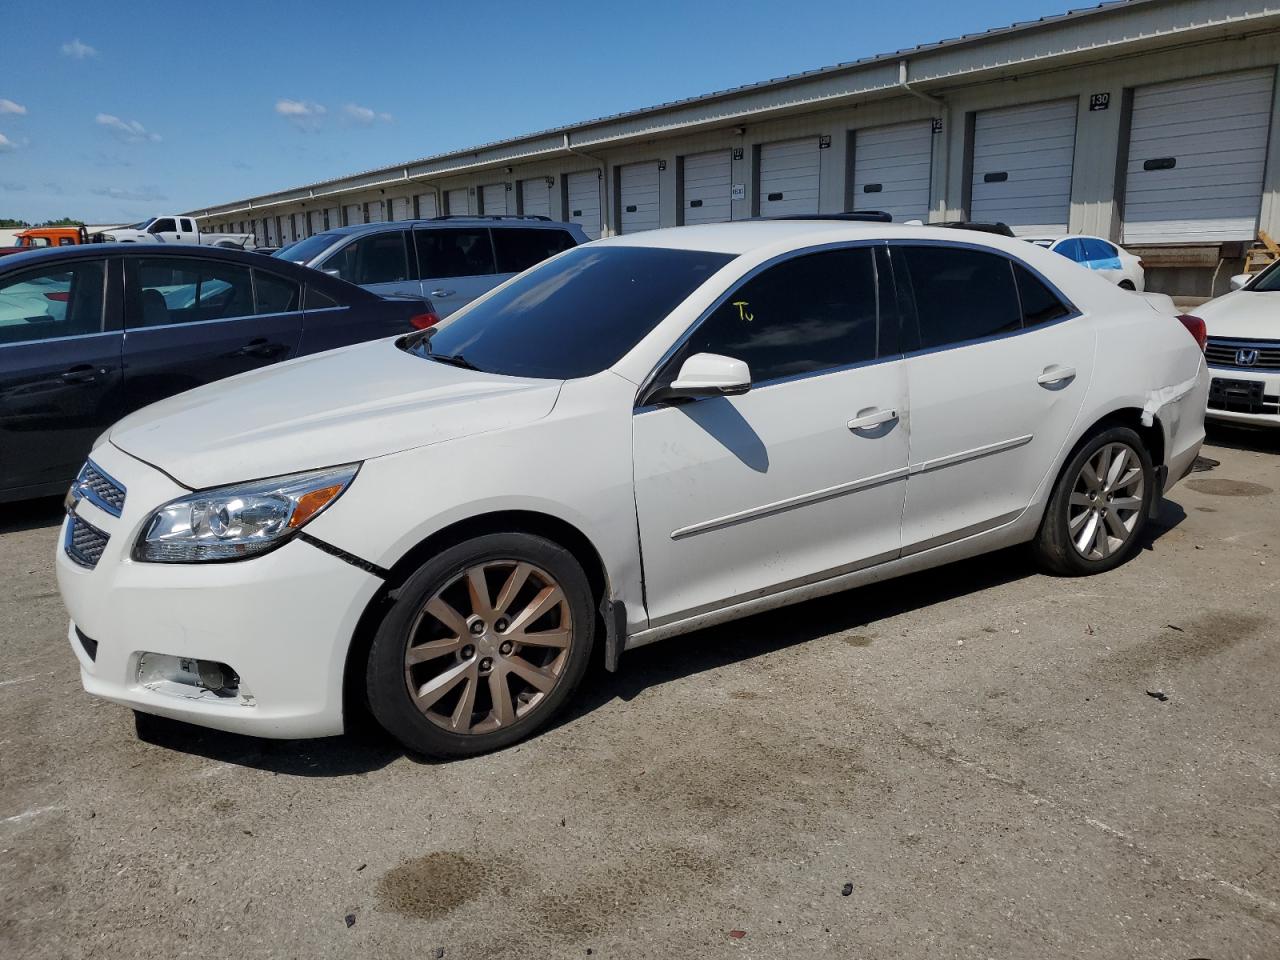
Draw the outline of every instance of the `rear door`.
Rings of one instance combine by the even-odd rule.
[[[486,292],[508,275],[498,276],[489,228],[480,227],[442,227],[418,228],[413,231],[421,278],[420,295],[429,299],[440,317],[445,317]]]
[[[365,288],[380,295],[420,295],[420,287],[413,264],[413,252],[409,245],[406,230],[392,229],[358,236],[331,254],[317,265],[318,269]]]
[[[301,333],[300,285],[261,271],[255,298],[254,271],[241,263],[201,257],[138,256],[126,258],[125,341],[124,345],[125,403],[130,410],[202,384],[288,359],[295,354]]]
[[[108,270],[119,271],[119,258],[88,258],[6,273],[0,280],[0,498],[42,494],[49,485],[68,483],[75,476],[94,439],[121,415],[121,334],[119,330],[119,279],[108,285]]]
[[[911,349],[906,362],[911,409],[911,457],[903,529],[903,554],[917,552],[1009,523],[1027,507],[1070,432],[1090,382],[1095,344],[1093,330],[1062,295],[1024,264],[989,249],[947,244],[916,245],[891,243],[895,274],[901,283]]]

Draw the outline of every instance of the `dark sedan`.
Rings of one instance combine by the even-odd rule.
[[[402,333],[436,321],[430,303],[416,298],[385,298],[312,269],[242,251],[218,248],[123,244],[82,246],[18,254],[0,260],[0,503],[61,492],[73,480],[96,436],[120,417],[152,402],[202,384],[306,354]]]

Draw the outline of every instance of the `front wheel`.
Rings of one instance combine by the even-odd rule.
[[[381,725],[412,751],[442,757],[468,756],[511,745],[546,724],[573,694],[587,666],[594,637],[595,617],[590,587],[581,566],[565,548],[543,538],[522,533],[483,535],[442,552],[409,577],[378,630],[368,656],[367,687],[370,708]]]
[[[1137,548],[1154,494],[1154,470],[1150,456],[1137,432],[1127,427],[1112,427],[1094,436],[1081,446],[1060,474],[1051,496],[1033,548],[1041,561],[1051,572],[1074,576],[1089,575],[1110,570],[1124,562]]]

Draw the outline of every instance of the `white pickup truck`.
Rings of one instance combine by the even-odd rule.
[[[197,244],[245,249],[252,249],[257,246],[256,235],[252,233],[222,234],[202,233],[194,219],[183,216],[170,215],[151,218],[129,226],[115,228],[101,233],[104,242],[172,243]]]

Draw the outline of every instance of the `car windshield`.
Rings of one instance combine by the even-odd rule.
[[[1280,291],[1280,260],[1270,266],[1260,274],[1248,285],[1247,290],[1258,292],[1273,292]]]
[[[342,234],[332,233],[322,233],[298,241],[283,247],[271,255],[275,257],[302,264],[307,264],[341,238]]]
[[[576,248],[523,274],[497,293],[445,320],[429,338],[411,338],[406,347],[421,355],[492,373],[550,379],[567,379],[592,375],[611,366],[702,283],[732,259],[734,255],[701,251],[615,246]]]
[[[146,229],[150,224],[154,222],[156,218],[152,217],[140,222],[128,226],[124,229],[141,230]]]

